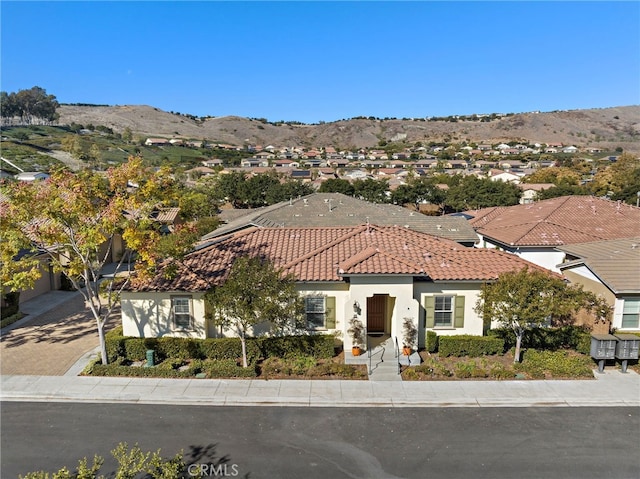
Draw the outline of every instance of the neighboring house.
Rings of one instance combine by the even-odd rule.
[[[477,240],[477,236],[470,224],[463,218],[448,216],[428,216],[397,205],[372,203],[339,193],[316,193],[254,210],[221,210],[220,219],[226,223],[202,238],[202,242],[208,242],[225,235],[255,226],[267,227],[354,226],[369,223],[381,225],[398,225],[413,230],[456,241],[463,246],[472,247]]]
[[[350,349],[351,341],[347,333],[349,319],[356,317],[364,323],[368,333],[401,338],[404,318],[411,318],[419,329],[419,344],[424,346],[425,330],[435,330],[440,335],[472,334],[481,336],[486,328],[481,317],[474,309],[482,284],[493,281],[503,272],[537,267],[513,255],[495,250],[463,248],[458,243],[397,226],[360,225],[348,227],[280,228],[253,228],[224,237],[189,254],[178,266],[175,276],[167,276],[161,267],[154,278],[131,285],[121,296],[121,307],[124,336],[155,337],[167,336],[204,338],[230,335],[206,319],[205,293],[224,282],[235,258],[245,255],[265,257],[284,273],[295,277],[297,291],[305,298],[306,328],[312,332],[339,333],[345,342],[345,349]],[[265,328],[256,328],[254,334]]]
[[[558,247],[582,243],[640,236],[640,208],[626,204],[589,196],[563,196],[530,204],[507,207],[495,207],[463,212],[470,218],[469,222],[479,236],[478,248],[498,248],[518,255],[524,259],[550,270],[558,272],[557,265],[563,262],[565,254]]]
[[[522,190],[522,195],[520,199],[520,204],[529,204],[535,202],[537,198],[538,193],[545,190],[556,186],[552,183],[540,183],[536,184],[530,183],[519,183],[518,186]]]
[[[591,291],[604,297],[613,309],[613,318],[610,326],[620,331],[630,330],[640,331],[640,236],[635,238],[622,239],[573,245],[557,248],[566,254],[565,261],[558,268],[571,283],[582,285],[586,291]]]
[[[171,144],[168,139],[158,138],[148,138],[145,142],[146,147],[147,146],[162,146],[171,145]]]

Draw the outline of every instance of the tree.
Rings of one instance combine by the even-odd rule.
[[[523,183],[552,183],[557,186],[564,185],[578,185],[581,178],[580,174],[570,167],[550,167],[546,168],[541,168],[531,174],[523,178]]]
[[[349,196],[353,196],[355,192],[353,185],[348,180],[339,178],[329,178],[323,182],[320,186],[318,191],[321,193],[341,193]]]
[[[143,276],[151,271],[160,258],[156,248],[160,241],[159,223],[153,221],[150,214],[161,202],[161,198],[171,198],[171,180],[167,171],[162,170],[156,173],[142,168],[141,158],[129,158],[128,162],[108,171],[106,177],[87,170],[75,174],[61,169],[52,172],[50,178],[44,182],[8,184],[2,190],[2,202],[0,206],[0,219],[2,223],[2,236],[0,240],[0,270],[3,287],[13,292],[32,287],[41,274],[40,261],[34,253],[45,255],[54,272],[63,273],[83,296],[86,305],[96,322],[103,364],[107,364],[104,328],[119,299],[119,293],[129,284],[130,278],[108,278],[99,283],[100,273],[105,264],[109,262],[117,235],[121,235],[130,252],[135,252],[138,260],[137,274]],[[125,250],[121,257],[119,266],[132,259]],[[173,255],[185,249],[181,244],[182,250],[166,248]]]
[[[595,176],[592,185],[594,192],[598,195],[605,195],[611,192],[614,194],[620,194],[623,190],[640,191],[640,184],[638,181],[640,174],[640,159],[634,155],[629,153],[623,153],[617,159],[617,161],[608,166],[603,170],[598,172]],[[635,204],[635,199],[633,199],[632,204]]]
[[[47,95],[46,91],[39,87],[35,86],[27,90],[20,90],[16,93],[10,93],[2,92],[1,96],[2,104],[2,108],[1,112],[3,120],[19,116],[21,124],[32,124],[36,120],[48,122],[58,119],[56,111],[59,105],[54,95]]]
[[[524,268],[520,271],[503,273],[496,282],[483,285],[474,310],[484,317],[485,324],[496,321],[504,327],[512,329],[516,337],[515,362],[519,361],[522,340],[526,331],[554,321],[569,322],[577,311],[584,309],[593,313],[600,319],[604,319],[609,313],[609,309],[604,300],[576,286],[568,286],[561,278],[546,272]]]
[[[447,191],[446,200],[447,205],[457,211],[482,208],[494,206],[510,206],[518,204],[521,194],[521,190],[515,185],[511,183],[499,181],[494,181],[487,178],[478,178],[474,176],[465,176],[457,185],[453,186]]]
[[[388,179],[377,180],[370,178],[363,179],[358,179],[353,182],[354,190],[354,196],[375,203],[385,203],[389,200],[387,195],[388,189]]]
[[[302,313],[302,300],[296,291],[293,276],[285,276],[268,261],[255,257],[241,256],[234,261],[226,281],[206,294],[207,310],[207,318],[212,320],[219,326],[232,329],[241,339],[243,367],[247,367],[246,339],[255,325],[263,324],[269,329],[275,327],[281,331],[298,323]]]
[[[591,193],[587,187],[577,185],[573,185],[562,183],[562,184],[540,191],[536,195],[536,200],[544,200],[558,197],[567,196],[572,195],[570,196],[590,195]]]

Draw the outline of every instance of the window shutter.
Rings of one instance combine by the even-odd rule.
[[[425,298],[426,324],[426,328],[433,328],[435,324],[435,296],[428,296]]]
[[[455,304],[454,327],[457,328],[464,328],[464,318],[465,296],[455,296]]]
[[[336,325],[336,297],[325,297],[326,324],[325,328],[330,329],[335,329]]]

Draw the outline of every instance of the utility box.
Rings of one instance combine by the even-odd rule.
[[[622,372],[626,374],[627,366],[627,361],[630,359],[638,359],[639,355],[640,341],[640,337],[630,334],[616,334],[617,342],[615,356],[618,359],[622,360]]]
[[[590,353],[591,357],[599,361],[599,368],[598,370],[601,374],[604,370],[605,360],[610,359],[615,359],[617,338],[610,334],[591,334],[591,346]]]

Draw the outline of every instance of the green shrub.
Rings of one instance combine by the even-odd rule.
[[[185,365],[185,361],[181,359],[174,358],[172,359],[167,359],[161,363],[157,365],[157,368],[160,369],[176,370],[182,366]]]
[[[199,340],[190,338],[167,337],[157,338],[155,346],[151,347],[149,343],[145,341],[145,346],[149,349],[155,349],[160,357],[164,358],[179,359],[196,359],[200,358],[200,353]]]
[[[202,372],[206,373],[209,378],[222,378],[233,377],[238,378],[243,377],[245,378],[256,377],[256,371],[254,366],[250,366],[246,368],[239,366],[235,359],[224,359],[222,360],[206,360],[202,362]]]
[[[205,359],[216,360],[231,359],[236,360],[242,356],[242,350],[240,338],[209,338],[207,339],[199,340],[199,356]],[[261,356],[259,344],[259,339],[247,339],[246,343],[247,353],[247,359],[249,363],[255,363]]]
[[[548,373],[553,377],[565,377],[569,378],[584,377],[592,377],[593,361],[588,356],[571,354],[567,351],[539,351],[531,349],[526,351],[523,356],[523,361],[515,366],[517,370],[525,372],[536,378],[544,378]]]
[[[584,354],[588,354],[590,347],[590,334],[589,330],[581,326],[570,325],[557,328],[550,328],[542,327],[536,328],[526,331],[523,337],[522,346],[527,348],[545,350],[574,349]],[[508,349],[515,347],[516,340],[515,333],[509,328],[497,328],[489,331],[487,336],[502,338],[505,342],[505,348]]]
[[[515,372],[511,369],[510,369],[499,363],[493,363],[489,369],[488,376],[493,379],[503,380],[504,379],[511,379],[515,376]]]
[[[438,348],[438,336],[436,332],[434,331],[428,330],[426,333],[426,342],[425,346],[426,348],[429,353],[433,353],[437,352]]]
[[[439,355],[443,357],[452,356],[464,356],[477,357],[485,355],[492,355],[504,352],[504,342],[501,338],[485,336],[460,335],[454,336],[440,336],[438,344]]]
[[[293,355],[298,356],[311,356],[317,359],[328,359],[334,356],[335,335],[316,334],[315,335],[302,335],[279,337],[274,337],[260,338],[259,342],[261,353],[264,358],[274,357],[285,357]]]
[[[142,367],[136,367],[126,366],[115,363],[105,365],[96,363],[87,374],[91,374],[93,376],[111,376],[134,377],[178,378],[188,378],[193,376],[189,371],[181,371],[173,369],[163,369],[155,367],[150,368]]]
[[[420,373],[434,377],[450,377],[454,375],[446,366],[442,364],[434,358],[429,358],[423,363],[419,365],[414,367],[416,372]]]
[[[420,378],[419,374],[417,373],[415,369],[410,367],[410,368],[405,369],[402,373],[402,379],[411,381],[412,380],[419,380]]]

